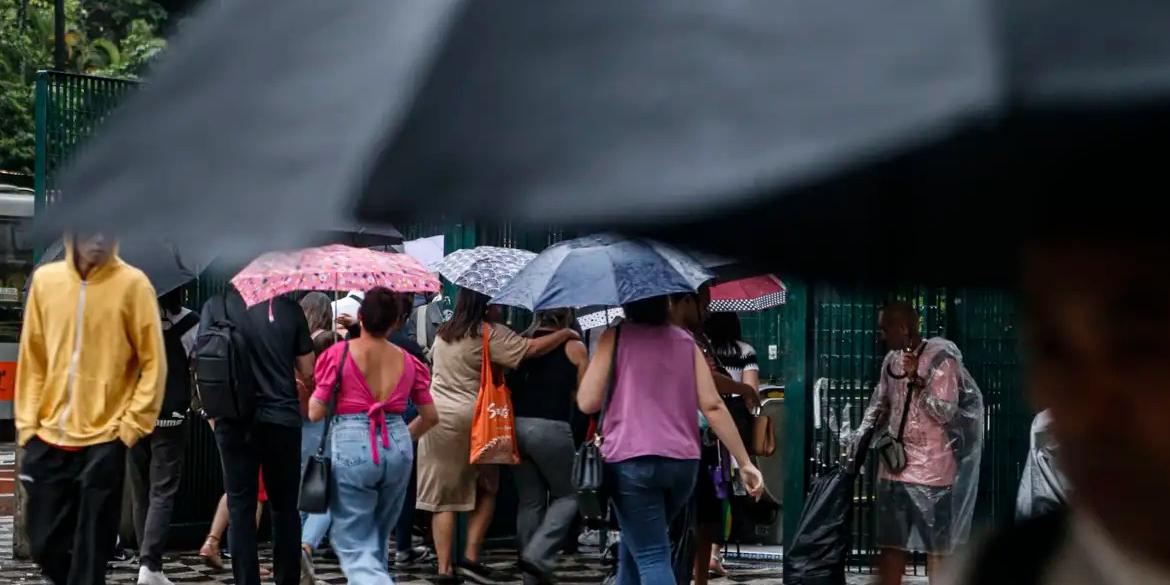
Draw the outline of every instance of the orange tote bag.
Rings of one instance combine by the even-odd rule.
[[[514,465],[520,462],[515,435],[515,420],[510,391],[506,386],[502,378],[497,376],[492,366],[489,347],[490,327],[484,323],[480,388],[471,429],[471,439],[470,462],[474,464],[501,464]]]

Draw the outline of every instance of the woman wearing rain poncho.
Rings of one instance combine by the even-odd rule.
[[[880,326],[889,351],[883,363],[880,378],[857,437],[873,429],[872,445],[880,463],[877,485],[877,542],[882,551],[880,570],[883,584],[901,584],[908,552],[927,553],[933,578],[938,562],[968,540],[977,491],[984,421],[981,392],[962,363],[962,355],[954,343],[942,338],[923,340],[918,332],[918,316],[912,306],[901,302],[888,304],[880,314]]]

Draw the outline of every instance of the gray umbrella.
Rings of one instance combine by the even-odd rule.
[[[584,237],[559,243],[542,252],[502,288],[493,299],[493,303],[522,307],[537,310],[594,305],[616,306],[655,296],[694,291],[715,276],[696,260],[669,246],[656,242],[605,234]]]
[[[816,271],[842,265],[871,272],[955,269],[959,251],[983,251],[973,259],[1002,264],[1002,257],[986,250],[1035,225],[1059,225],[1115,207],[1102,202],[1064,210],[1069,194],[1142,193],[1141,182],[1160,178],[1159,144],[1170,124],[1170,34],[1170,3],[1162,1],[1036,0],[878,0],[847,6],[815,0],[720,2],[665,0],[568,0],[475,2],[454,0],[322,3],[317,0],[285,0],[278,9],[256,2],[209,2],[176,39],[151,77],[77,158],[62,187],[88,195],[68,198],[47,226],[90,224],[147,232],[175,215],[189,219],[180,229],[211,235],[238,246],[285,247],[324,211],[344,215],[355,196],[362,218],[388,220],[423,211],[533,222],[610,223],[757,257],[777,258]],[[905,250],[927,226],[953,237],[944,245],[924,246],[915,261],[886,262],[885,249]],[[973,234],[995,224],[995,238]]]

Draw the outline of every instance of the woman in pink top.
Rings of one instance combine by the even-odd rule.
[[[689,499],[698,473],[700,450],[697,411],[704,412],[712,429],[738,462],[749,492],[756,497],[763,491],[762,475],[750,460],[733,421],[716,390],[708,364],[689,333],[668,323],[668,298],[656,297],[623,306],[627,320],[615,330],[606,332],[578,390],[578,405],[583,412],[591,414],[604,410],[598,424],[611,492],[622,534],[617,585],[674,585],[675,577],[670,565],[669,524]],[[611,370],[615,370],[613,394],[605,405]],[[618,349],[614,360],[615,338]]]
[[[394,583],[387,570],[387,545],[406,495],[413,458],[412,442],[438,423],[438,415],[428,390],[431,377],[426,367],[414,357],[386,340],[390,329],[400,323],[402,306],[391,291],[380,287],[368,291],[358,313],[361,336],[326,350],[317,360],[315,376],[318,385],[309,403],[309,416],[312,421],[324,420],[339,371],[341,382],[330,432],[332,469],[330,507],[333,522],[329,538],[350,583],[389,585]],[[420,415],[407,426],[402,418],[408,398],[416,405]]]

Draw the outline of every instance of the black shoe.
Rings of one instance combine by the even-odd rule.
[[[430,582],[436,585],[458,585],[464,583],[455,573],[450,575],[438,575],[434,577],[430,577]]]
[[[429,549],[425,547],[414,547],[405,551],[396,551],[393,561],[395,567],[401,569],[417,566],[425,563],[432,557]]]
[[[536,579],[539,585],[557,585],[557,582],[553,574],[542,570],[534,564],[526,560],[521,559],[518,564],[521,572]]]
[[[496,585],[502,583],[510,582],[508,575],[498,570],[478,562],[463,559],[458,564],[457,572],[461,576],[469,580],[482,585]]]

